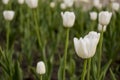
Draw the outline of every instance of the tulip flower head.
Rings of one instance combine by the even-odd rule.
[[[101,31],[105,32],[107,27],[106,25],[104,26],[103,26],[100,24],[98,24],[98,31],[101,32]]]
[[[10,0],[2,0],[3,4],[7,5],[9,1]]]
[[[74,38],[74,44],[75,50],[78,56],[84,59],[93,57],[96,51],[96,48],[100,38],[100,33],[99,33],[92,31],[90,32],[88,32],[90,33],[83,38],[79,38],[81,39]]]
[[[55,6],[55,2],[51,2],[50,5],[51,8],[54,8]]]
[[[65,5],[68,7],[72,7],[74,3],[74,0],[64,0]]]
[[[9,11],[11,10],[7,11],[7,10],[3,12],[4,19],[9,21],[13,20],[15,12],[13,11]]]
[[[91,1],[89,0],[80,0],[81,2],[88,3]]]
[[[109,1],[114,2],[116,0],[111,0]]]
[[[44,74],[45,74],[46,71],[44,62],[42,61],[41,61],[37,63],[36,72],[41,75]]]
[[[65,4],[66,3],[61,3],[60,6],[61,9],[64,10],[67,8]]]
[[[109,24],[110,21],[112,16],[112,13],[107,11],[103,11],[99,13],[99,24],[104,25],[104,26]]]
[[[120,7],[119,3],[115,2],[112,3],[112,8],[114,11],[118,11]]]
[[[74,12],[70,12],[66,11],[65,13],[61,12],[62,20],[63,18],[63,23],[64,27],[72,27],[74,24],[75,20],[75,16]]]
[[[20,4],[24,4],[24,0],[18,0],[19,5]]]
[[[37,8],[38,4],[38,0],[26,0],[26,4],[31,8]]]
[[[102,3],[101,5],[100,0],[93,0],[93,3],[94,7],[98,8],[96,9],[101,9],[102,7]]]
[[[94,21],[95,20],[97,19],[97,12],[90,12],[90,19]]]

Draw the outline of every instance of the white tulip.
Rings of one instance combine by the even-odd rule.
[[[103,32],[105,32],[107,27],[106,25],[104,26],[103,26],[100,24],[98,24],[98,30],[100,33],[103,29]]]
[[[72,7],[74,3],[74,0],[64,0],[65,5],[68,7]]]
[[[31,8],[37,8],[38,4],[38,0],[26,0],[26,4]]]
[[[79,0],[82,2],[89,3],[91,1],[87,0]]]
[[[88,32],[90,33],[83,38],[79,38],[81,39],[74,38],[74,44],[75,50],[78,56],[82,58],[89,58],[93,57],[96,51],[96,48],[100,38],[100,33],[99,33],[92,31],[90,32]]]
[[[90,12],[90,19],[92,20],[96,20],[97,18],[97,12]]]
[[[111,0],[109,1],[114,2],[116,0]]]
[[[93,0],[93,3],[94,7],[98,8],[99,9],[103,8],[102,7],[102,3],[101,5],[100,0]]]
[[[51,8],[54,8],[55,6],[55,2],[51,2],[50,5]]]
[[[3,10],[3,15],[5,20],[11,21],[14,17],[15,12],[14,11],[6,10],[4,12]]]
[[[8,4],[9,0],[2,0],[3,4],[6,4],[4,5]]]
[[[112,13],[107,11],[103,11],[99,13],[99,23],[102,25],[108,25],[111,19],[112,15]]]
[[[43,61],[41,61],[37,63],[36,72],[41,75],[44,74],[45,74],[46,70],[45,65]]]
[[[64,10],[66,9],[66,7],[65,3],[61,3],[60,6],[61,9]]]
[[[120,7],[119,3],[115,2],[113,2],[112,5],[112,9],[116,11],[118,11]]]
[[[24,4],[24,0],[18,0],[19,5],[20,4]]]
[[[75,16],[74,12],[70,12],[66,11],[65,13],[61,12],[62,20],[63,18],[63,23],[64,27],[72,27],[74,24],[75,20]]]

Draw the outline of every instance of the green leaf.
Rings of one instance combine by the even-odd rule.
[[[67,69],[71,77],[72,75],[73,77],[75,70],[75,61],[72,59],[70,59],[70,61],[67,66]]]
[[[22,69],[21,70],[20,65],[18,61],[17,61],[14,66],[14,71],[15,71],[13,76],[13,80],[23,80]]]
[[[93,80],[97,80],[97,66],[95,61],[92,57],[92,62],[91,60],[92,65],[91,69],[92,73],[91,75],[93,76]]]
[[[70,76],[70,80],[78,80],[78,76],[74,75],[71,77]]]
[[[109,69],[112,79],[113,80],[117,80],[115,77],[115,75],[111,69],[112,68]]]
[[[29,67],[32,73],[35,77],[36,79],[34,80],[39,80],[39,77],[36,72],[35,68],[31,67]]]
[[[104,78],[109,67],[112,61],[113,60],[109,60],[109,62],[105,65],[101,71],[102,71],[99,79],[100,80],[104,79]]]
[[[5,72],[9,75],[9,72],[7,68],[3,62],[1,61],[0,60],[0,65]]]
[[[64,58],[62,58],[60,62],[60,66],[58,72],[58,80],[62,80],[63,76],[63,62]]]

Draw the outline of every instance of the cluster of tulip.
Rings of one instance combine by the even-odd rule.
[[[107,31],[107,27],[109,24],[111,20],[112,16],[114,13],[115,12],[119,11],[119,3],[112,1],[111,0],[111,4],[110,2],[113,12],[113,13],[107,10],[103,11],[100,11],[101,10],[103,6],[102,3],[101,4],[99,0],[93,0],[93,6],[99,9],[99,13],[98,13],[95,11],[91,11],[89,14],[90,19],[93,21],[97,21],[98,18],[98,21],[97,26],[99,32],[95,31],[92,30],[95,30],[91,28],[91,30],[85,37],[81,37],[79,38],[75,37],[73,38],[74,48],[76,53],[80,58],[84,59],[83,71],[80,78],[82,79],[80,80],[86,80],[87,77],[87,80],[91,80],[90,75],[91,71],[91,67],[92,59],[96,52],[98,44],[99,44],[98,51],[99,51],[98,53],[97,60],[98,58],[97,65],[97,76],[98,80],[102,80],[101,77],[102,79],[101,73],[102,75],[101,66],[101,60],[102,56],[103,42],[104,36],[103,36],[105,31]],[[64,10],[64,12],[61,12],[61,16],[63,23],[64,28],[65,26],[66,32],[66,39],[64,53],[60,63],[61,63],[58,71],[58,75],[61,74],[60,77],[61,80],[67,80],[66,77],[66,69],[68,52],[69,42],[69,38],[70,28],[74,27],[75,21],[77,17],[74,11],[69,11],[69,8],[72,8],[76,1],[78,4],[79,0],[73,1],[75,0],[63,0],[60,4],[61,11],[62,10]],[[40,74],[40,80],[44,79],[42,78],[43,74],[47,73],[48,67],[49,67],[46,60],[46,56],[44,53],[44,47],[42,42],[41,39],[40,31],[38,23],[40,23],[39,22],[36,15],[37,15],[37,9],[39,0],[18,0],[18,2],[21,6],[25,2],[30,9],[31,7],[34,17],[34,23],[35,27],[34,27],[36,34],[39,48],[41,49],[42,53],[41,55],[43,59],[43,61],[39,61],[37,64],[36,71],[36,73]],[[9,51],[10,39],[10,31],[11,31],[10,27],[10,23],[14,18],[16,14],[15,11],[11,10],[4,10],[3,12],[3,16],[6,21],[6,51],[10,52]],[[57,2],[53,1],[49,3],[51,8],[55,8],[57,4],[55,3]],[[2,0],[2,1],[5,5],[9,4],[9,1],[11,0]],[[88,3],[91,1],[87,0],[80,0],[80,2]],[[2,54],[2,49],[1,52]],[[88,70],[87,68],[88,65]],[[62,65],[62,69],[61,67]],[[11,78],[10,80],[12,80]],[[11,74],[10,75],[11,77]]]

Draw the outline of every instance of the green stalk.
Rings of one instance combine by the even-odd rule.
[[[42,80],[42,75],[40,75],[40,80]]]
[[[23,18],[23,14],[22,7],[24,5],[20,5],[20,29],[22,33],[23,29],[23,20],[24,22]]]
[[[87,70],[86,71],[87,63],[87,58],[84,62],[83,70],[81,78],[81,80],[85,80],[85,78]]]
[[[67,28],[66,33],[66,41],[65,46],[64,57],[64,61],[63,72],[63,76],[62,80],[65,80],[65,70],[67,57],[67,53],[69,41],[69,28]]]
[[[95,25],[95,21],[92,21],[91,24],[90,29],[91,31],[94,30]]]
[[[87,76],[87,80],[90,80],[90,76],[91,64],[91,59],[92,58],[88,59],[88,71]]]
[[[101,68],[101,61],[102,53],[102,49],[103,37],[103,32],[104,34],[103,30],[103,26],[102,29],[100,37],[100,39],[99,49],[98,60],[98,75],[97,75],[99,79]]]
[[[35,9],[33,14],[34,14],[35,25],[35,29],[38,41],[39,46],[42,51],[42,57],[45,63],[47,64],[45,52],[45,48],[42,44],[41,38],[40,35],[40,29],[38,25],[37,10],[38,9]]]
[[[35,29],[38,41],[39,46],[42,50],[42,45],[40,35],[38,24],[37,20],[36,11],[35,9],[34,11],[34,15],[35,25]]]
[[[9,46],[9,42],[10,30],[10,23],[11,22],[7,21],[6,30],[6,51],[8,51]]]

